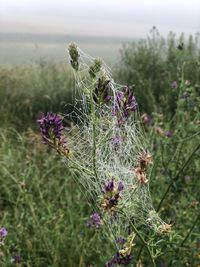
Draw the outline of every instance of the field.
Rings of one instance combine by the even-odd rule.
[[[59,267],[101,267],[115,252],[115,245],[107,239],[103,229],[99,230],[88,228],[86,223],[93,209],[81,187],[77,184],[74,171],[68,169],[65,163],[55,152],[42,143],[40,133],[36,121],[40,113],[51,111],[57,113],[66,114],[72,111],[75,97],[74,86],[74,76],[64,53],[65,43],[61,44],[60,54],[54,57],[54,44],[44,45],[43,49],[50,47],[47,54],[52,54],[53,60],[40,60],[33,64],[18,65],[22,57],[25,62],[30,59],[30,51],[27,47],[27,54],[20,42],[16,45],[24,51],[19,53],[19,58],[13,58],[13,66],[8,65],[6,60],[12,57],[12,45],[7,46],[8,36],[6,42],[1,42],[0,47],[4,52],[1,58],[0,77],[0,112],[1,116],[0,147],[0,227],[5,227],[8,233],[0,247],[0,267],[16,266],[41,267],[46,266]],[[113,67],[113,75],[116,81],[132,87],[138,103],[143,132],[154,162],[150,177],[150,192],[155,209],[166,223],[171,224],[171,233],[164,235],[160,235],[151,230],[138,229],[154,256],[155,266],[162,267],[200,267],[200,198],[199,194],[200,182],[199,178],[200,168],[200,53],[199,37],[195,36],[185,39],[183,35],[177,38],[171,33],[165,41],[154,28],[148,39],[137,42],[129,43],[121,48],[120,62]],[[137,235],[133,252],[133,260],[129,266],[152,266],[147,251]],[[103,55],[106,62],[107,53],[120,47],[119,40],[113,45],[102,44],[97,42],[102,51],[108,50]],[[88,45],[86,51],[93,55],[92,42],[91,46],[91,53]],[[116,57],[115,52],[108,61]],[[84,51],[85,45],[79,44]],[[68,127],[68,120],[64,125]]]

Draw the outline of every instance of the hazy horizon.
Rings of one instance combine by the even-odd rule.
[[[154,0],[138,0],[134,1],[128,0],[103,0],[99,1],[85,0],[67,0],[69,1],[59,0],[55,1],[51,0],[43,0],[42,2],[38,0],[1,0],[0,7],[0,32],[55,34],[82,35],[88,36],[127,37],[145,37],[148,33],[151,27],[155,25],[159,30],[162,35],[166,35],[170,31],[177,33],[193,34],[200,31],[200,3],[198,0],[182,1],[178,0],[176,1],[168,0],[164,1]]]
[[[42,58],[58,61],[62,61],[66,60],[66,47],[69,42],[75,42],[87,53],[95,57],[101,57],[108,62],[116,62],[123,42],[135,40],[139,38],[144,38],[148,35],[151,28],[155,26],[164,37],[171,31],[178,35],[183,32],[186,36],[200,31],[200,4],[199,0],[167,0],[163,1],[157,0],[103,0],[99,1],[91,0],[16,0],[0,0],[0,64],[6,64],[11,65],[16,64],[31,63]]]

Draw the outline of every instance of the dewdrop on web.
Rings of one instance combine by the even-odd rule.
[[[87,223],[88,226],[98,231],[100,227],[105,227],[110,240],[115,244],[116,249],[116,253],[104,266],[127,265],[131,262],[135,244],[134,241],[135,237],[138,233],[137,229],[151,229],[160,234],[166,233],[170,231],[170,226],[161,220],[153,206],[149,189],[150,176],[153,160],[140,123],[138,111],[138,105],[132,89],[126,86],[115,83],[111,75],[111,71],[102,60],[93,58],[87,55],[74,44],[70,44],[68,49],[70,61],[74,73],[75,83],[75,93],[77,97],[73,112],[64,117],[71,119],[76,118],[77,124],[65,135],[61,117],[59,115],[50,113],[42,115],[38,121],[44,142],[55,149],[62,157],[66,162],[68,167],[78,170],[77,182],[80,183],[90,202],[94,203],[94,212],[90,217]],[[122,239],[124,242],[117,242]]]

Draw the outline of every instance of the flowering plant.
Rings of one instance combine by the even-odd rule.
[[[74,108],[74,113],[66,115],[69,118],[75,115],[78,121],[76,126],[71,129],[66,139],[61,116],[56,114],[51,113],[43,114],[38,121],[44,142],[55,149],[67,162],[69,168],[75,168],[78,172],[77,181],[85,188],[88,198],[92,200],[94,212],[90,217],[87,223],[88,226],[97,229],[101,227],[107,227],[109,236],[116,245],[116,255],[107,262],[105,266],[128,265],[132,259],[132,252],[135,237],[138,236],[146,248],[153,266],[154,260],[152,252],[144,240],[138,229],[150,228],[159,233],[169,232],[170,226],[163,222],[159,217],[153,207],[149,190],[149,174],[151,170],[151,165],[153,161],[150,153],[138,118],[137,103],[131,88],[119,85],[114,82],[106,65],[100,59],[93,59],[84,54],[74,43],[69,46],[70,62],[73,68],[76,79],[76,87],[81,99],[81,108]],[[121,237],[126,241],[119,245],[116,240]]]

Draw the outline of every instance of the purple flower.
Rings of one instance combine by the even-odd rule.
[[[123,191],[124,187],[123,183],[121,181],[117,184],[114,183],[114,179],[113,177],[111,181],[107,181],[104,185],[104,189],[103,190],[104,196],[102,206],[105,210],[109,210],[113,211],[117,205],[121,196],[121,191]]]
[[[17,254],[15,255],[13,255],[12,260],[11,258],[12,263],[16,264],[21,263],[21,256]]]
[[[111,141],[114,146],[119,146],[121,141],[121,138],[118,136],[116,136],[112,138]]]
[[[135,112],[137,107],[137,103],[135,98],[129,87],[126,87],[122,90],[124,91],[118,91],[116,94],[115,99],[115,103],[113,109],[113,115],[116,115],[118,118],[118,122],[119,124],[123,124],[128,118],[131,112]]]
[[[100,215],[97,213],[92,213],[94,214],[90,215],[90,217],[88,221],[87,222],[87,226],[89,227],[96,228],[98,229],[101,225],[102,224]]]
[[[0,238],[5,238],[6,237],[8,233],[6,229],[6,227],[5,229],[4,227],[0,229]]]
[[[178,87],[177,81],[173,81],[173,83],[172,81],[170,85],[172,89],[177,89]]]
[[[114,180],[113,177],[111,181],[107,181],[104,186],[104,190],[105,194],[107,192],[112,192],[114,188]]]
[[[150,116],[146,113],[144,113],[141,117],[144,124],[148,126],[150,126],[152,124],[152,120]]]
[[[132,258],[131,254],[122,255],[121,253],[117,252],[116,255],[113,256],[112,259],[105,264],[105,267],[112,267],[118,265],[122,265],[126,266],[127,265],[131,262]]]
[[[123,191],[124,187],[124,186],[121,180],[118,185],[118,190],[119,192]]]
[[[171,131],[167,131],[166,133],[165,131],[165,137],[166,135],[169,139],[170,138],[174,135],[173,134]]]
[[[93,96],[93,98],[96,103],[103,102],[109,102],[111,98],[110,94],[109,93],[110,89],[109,82],[110,84],[110,80],[108,80],[104,77],[100,77],[102,78],[99,78],[96,86],[95,89]]]
[[[124,237],[120,236],[116,238],[116,243],[122,245],[124,245],[126,241],[126,239]]]
[[[42,114],[40,118],[37,121],[39,125],[42,135],[44,142],[44,143],[48,143],[48,140],[51,139],[56,139],[61,140],[62,133],[64,128],[62,124],[62,118],[58,115],[51,112],[49,112],[45,115],[46,114]]]

